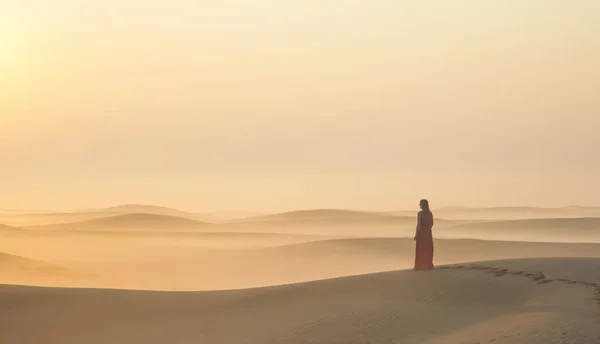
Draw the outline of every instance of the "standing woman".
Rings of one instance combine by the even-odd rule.
[[[434,223],[433,216],[429,206],[429,202],[425,199],[421,199],[420,204],[421,211],[418,214],[416,232],[414,239],[416,243],[415,261],[414,270],[425,270],[434,268],[433,260],[434,248],[432,233],[432,228]]]

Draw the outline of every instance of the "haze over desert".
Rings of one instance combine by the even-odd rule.
[[[0,344],[600,344],[600,0],[216,0],[28,0],[0,2]]]
[[[332,209],[307,210],[239,218],[223,218],[212,222],[204,221],[203,215],[154,206],[128,205],[115,208],[60,212],[2,212],[0,252],[0,279],[3,303],[9,305],[0,314],[3,326],[0,336],[2,343],[360,343],[474,343],[492,340],[509,343],[596,343],[600,338],[600,255],[599,218],[567,216],[562,209],[555,210],[556,217],[518,220],[498,209],[487,210],[495,216],[480,220],[481,209],[460,208],[461,220],[439,219],[436,227],[435,254],[436,270],[423,272],[410,271],[414,258],[413,230],[416,221],[403,212],[374,213]],[[580,208],[586,216],[594,212],[596,208]],[[535,211],[552,214],[547,208]],[[452,217],[449,210],[439,211]],[[43,223],[51,219],[60,223]]]

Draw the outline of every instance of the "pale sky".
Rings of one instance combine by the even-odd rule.
[[[74,208],[107,206],[124,203],[151,203],[196,211],[233,210],[274,211],[303,208],[411,209],[425,196],[434,207],[452,205],[481,206],[504,205],[558,206],[576,204],[600,206],[600,0],[416,0],[208,0],[0,0],[0,208]]]

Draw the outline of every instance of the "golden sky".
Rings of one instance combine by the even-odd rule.
[[[600,204],[600,3],[596,0],[411,1],[399,0],[225,0],[219,1],[163,0],[2,0],[0,8],[0,208],[58,208],[103,206],[121,203],[152,203],[194,210],[244,209],[264,211],[319,207],[387,209],[414,207],[422,196],[430,199],[433,205],[540,205]]]

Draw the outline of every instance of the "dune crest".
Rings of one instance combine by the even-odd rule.
[[[172,216],[146,213],[133,213],[131,214],[117,215],[92,219],[86,221],[71,223],[49,225],[35,226],[29,227],[26,229],[35,230],[129,230],[136,230],[141,231],[148,230],[152,231],[157,230],[173,231],[182,230],[205,229],[212,224],[190,219]]]

